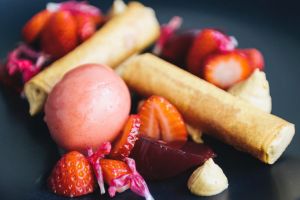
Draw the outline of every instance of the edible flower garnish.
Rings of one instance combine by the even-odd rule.
[[[117,178],[113,179],[110,183],[109,189],[108,189],[110,197],[114,197],[116,192],[117,191],[122,188],[128,186],[126,185],[130,185],[130,189],[135,193],[141,196],[145,197],[146,200],[152,200],[154,199],[150,193],[146,183],[142,176],[137,172],[135,162],[133,159],[129,158],[125,158],[125,162],[126,162],[131,171],[131,173],[127,174],[125,174]]]
[[[160,35],[160,36],[155,45],[153,51],[154,54],[159,55],[160,55],[161,52],[165,44],[168,40],[175,32],[177,30],[181,27],[182,22],[182,18],[178,16],[176,16],[172,18],[168,23],[161,26]]]
[[[100,189],[100,193],[104,195],[105,191],[103,175],[100,163],[100,159],[104,158],[104,157],[110,153],[111,148],[111,144],[108,142],[105,143],[103,143],[96,152],[93,152],[92,148],[89,148],[88,151],[88,159],[94,169],[94,170],[97,180]]]

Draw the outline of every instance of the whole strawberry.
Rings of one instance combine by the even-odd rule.
[[[49,189],[56,194],[68,197],[75,197],[85,195],[93,192],[95,188],[95,181],[93,171],[91,166],[89,162],[86,157],[82,154],[76,151],[72,151],[64,155],[58,162],[55,166],[48,180]]]

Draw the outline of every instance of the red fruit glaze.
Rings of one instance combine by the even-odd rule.
[[[236,83],[240,81],[244,80],[251,74],[252,70],[249,63],[248,58],[243,54],[237,51],[232,51],[234,52],[221,53],[213,55],[207,58],[204,64],[203,75],[204,73],[204,79],[213,84],[223,89],[227,89],[232,86]]]
[[[22,30],[22,35],[24,39],[27,43],[31,43],[35,41],[40,35],[45,25],[51,16],[52,14],[53,13],[47,10],[42,10],[32,17],[24,26]]]
[[[114,158],[115,159],[123,160],[127,157],[128,157],[135,143],[138,138],[139,130],[141,123],[140,117],[137,115],[130,115],[124,127],[122,132],[119,136],[114,144],[113,148],[111,152],[110,157]]]
[[[75,197],[85,195],[93,192],[95,188],[95,182],[93,172],[89,162],[82,154],[76,151],[71,151],[63,156],[58,162],[54,168],[48,180],[49,189],[56,194],[68,197]]]
[[[187,65],[188,71],[196,75],[201,75],[203,63],[204,59],[209,55],[213,53],[220,52],[225,52],[234,50],[234,49],[236,45],[236,41],[230,37],[217,30],[213,29],[203,29],[196,37],[188,53],[187,60]]]
[[[264,68],[264,59],[262,53],[258,50],[254,48],[250,48],[252,49],[246,49],[238,50],[243,53],[244,53],[247,57],[250,63],[250,66],[254,69],[258,68],[258,69],[262,71]]]
[[[58,58],[63,56],[72,50],[76,47],[78,43],[77,30],[77,24],[75,19],[69,11],[56,11],[51,17],[48,21],[43,30],[41,34],[41,47],[44,52],[49,54],[55,58]]]
[[[181,115],[178,111],[175,106],[174,106],[168,101],[164,98],[159,96],[154,95],[147,99],[140,108],[139,113],[141,119],[141,123],[140,132],[142,135],[150,137],[157,140],[159,139],[163,140],[167,142],[178,141],[187,141],[187,132],[186,127]]]
[[[179,174],[190,168],[197,166],[202,165],[206,160],[215,156],[214,152],[207,146],[203,144],[197,144],[193,142],[179,143],[168,144],[164,142],[155,140],[148,138],[144,137],[140,137],[133,148],[130,156],[135,159],[138,170],[142,175],[146,178],[157,180],[168,178]]]

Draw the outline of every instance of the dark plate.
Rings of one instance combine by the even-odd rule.
[[[186,1],[144,1],[148,5],[154,8],[161,22],[167,22],[174,14],[184,17],[184,28],[193,27],[217,27],[236,37],[239,41],[240,47],[255,47],[261,50],[265,56],[267,76],[270,82],[274,113],[298,125],[300,124],[299,105],[300,68],[299,64],[300,54],[300,20],[297,2],[290,0],[282,1],[262,0],[240,1],[209,0],[205,1]],[[31,118],[27,113],[28,107],[26,101],[22,100],[17,96],[1,87],[0,92],[0,153],[1,157],[0,174],[0,199],[64,199],[52,194],[46,189],[45,180],[51,168],[59,157],[57,149],[50,137],[46,126],[42,121],[42,116]],[[149,182],[150,190],[156,199],[244,199],[272,199],[281,200],[300,199],[300,137],[297,133],[291,144],[281,158],[272,166],[266,165],[247,155],[236,151],[230,147],[210,138],[205,138],[218,154],[216,161],[223,169],[229,180],[229,189],[218,195],[208,198],[201,198],[191,195],[187,189],[186,184],[190,172],[162,182]],[[23,24],[36,12],[44,7],[46,0],[0,0],[0,57],[4,57],[9,50],[20,40],[20,31]],[[141,199],[129,191],[119,195],[114,199]],[[111,1],[93,1],[94,4],[103,4],[103,8],[107,8]],[[78,199],[99,199],[98,193]]]

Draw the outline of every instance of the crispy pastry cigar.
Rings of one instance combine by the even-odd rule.
[[[111,19],[98,31],[89,39],[65,56],[55,62],[25,84],[25,93],[30,105],[30,114],[33,115],[37,113],[42,109],[48,94],[57,82],[62,78],[65,73],[82,64],[89,63],[101,63],[112,67],[116,66],[130,56],[141,51],[151,44],[159,35],[159,24],[152,9],[148,8],[137,2],[131,2],[123,13]]]
[[[178,108],[187,122],[194,126],[198,126],[208,134],[215,136],[224,142],[233,146],[237,149],[247,152],[266,163],[272,164],[277,160],[292,140],[295,130],[294,125],[274,115],[266,113],[220,89],[209,83],[167,62],[151,54],[144,54],[131,58],[117,68],[117,71],[125,81],[129,87],[146,96],[154,94],[164,96]]]

